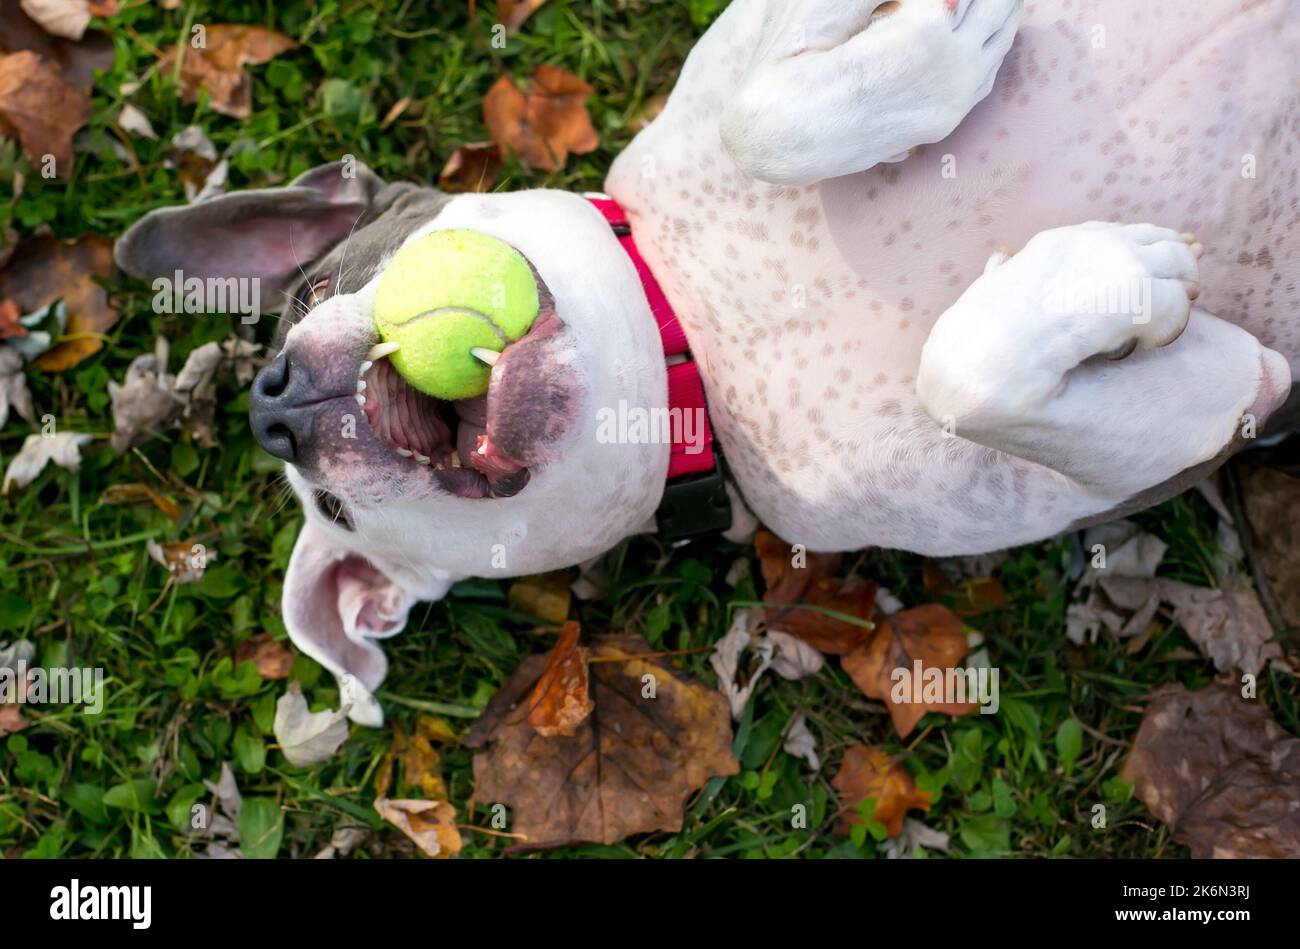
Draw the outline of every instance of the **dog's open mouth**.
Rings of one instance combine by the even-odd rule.
[[[444,401],[420,392],[405,381],[389,360],[390,345],[376,343],[358,369],[357,399],[375,436],[409,464],[429,467],[436,482],[449,493],[468,499],[513,497],[529,483],[531,467],[539,463],[546,445],[556,438],[556,415],[567,416],[571,386],[557,353],[564,328],[548,292],[541,293],[541,310],[528,333],[506,346],[494,362],[486,395],[458,401]],[[557,414],[555,389],[562,390]]]

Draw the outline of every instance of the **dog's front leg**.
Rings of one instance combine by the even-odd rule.
[[[1021,0],[794,0],[767,3],[758,48],[740,85],[724,109],[721,120],[722,141],[738,164],[754,177],[774,183],[801,185],[853,173],[905,156],[911,148],[944,139],[992,89],[996,73],[1012,43],[1020,20]]]
[[[1206,470],[1257,432],[1290,390],[1291,376],[1287,361],[1243,330],[1192,306],[1200,291],[1199,247],[1192,236],[1147,224],[1123,225],[1096,222],[1040,232],[1016,256],[995,255],[985,272],[935,324],[923,350],[916,391],[925,410],[946,432],[1051,468],[1090,495],[1122,502],[1158,486],[1181,484],[1180,473]]]

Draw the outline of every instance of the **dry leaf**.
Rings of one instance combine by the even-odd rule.
[[[455,822],[455,808],[447,801],[403,800],[391,800],[380,796],[374,803],[375,810],[386,820],[398,828],[429,857],[448,858],[458,854],[462,846],[461,836]]]
[[[119,8],[116,0],[20,0],[20,5],[24,13],[50,34],[73,41],[81,40],[92,17],[109,17],[117,13]]]
[[[23,488],[30,484],[50,462],[69,471],[78,471],[80,464],[80,447],[92,441],[93,435],[85,433],[57,433],[52,435],[34,434],[27,436],[19,453],[11,459],[5,473],[2,493],[7,494],[12,486]]]
[[[1173,606],[1174,619],[1220,671],[1238,670],[1254,675],[1259,674],[1270,661],[1283,659],[1283,653],[1278,643],[1273,641],[1274,632],[1254,589],[1243,580],[1224,588],[1205,588],[1172,581],[1156,581],[1156,595]]]
[[[330,839],[329,844],[314,855],[312,859],[332,859],[336,856],[345,857],[369,836],[368,828],[353,824],[345,824],[336,827]]]
[[[885,702],[899,737],[906,737],[927,712],[939,712],[957,716],[976,712],[979,706],[975,700],[964,702],[924,701],[923,696],[910,695],[911,701],[898,703],[893,700],[893,673],[899,669],[911,678],[916,660],[921,662],[922,673],[933,668],[941,673],[958,667],[969,648],[961,620],[947,608],[937,604],[930,604],[896,613],[883,620],[871,640],[842,658],[843,668],[867,697]]]
[[[815,737],[807,726],[806,712],[799,711],[792,719],[784,734],[782,747],[785,752],[806,761],[814,771],[820,770],[821,762],[816,750],[817,745]]]
[[[520,90],[509,76],[501,76],[484,97],[483,106],[484,120],[492,139],[501,150],[517,152],[529,168],[552,172],[563,167],[569,154],[584,154],[595,150],[599,144],[599,138],[590,120],[585,101],[593,89],[579,78],[559,67],[543,65],[536,69],[526,92]]]
[[[148,485],[140,482],[110,485],[100,496],[99,503],[105,505],[131,504],[148,501],[174,521],[178,521],[182,515],[182,511],[178,505],[168,497],[160,494]]]
[[[1180,684],[1165,685],[1153,692],[1121,776],[1135,786],[1137,796],[1157,818],[1169,826],[1174,840],[1189,847],[1193,858],[1300,858],[1300,740],[1284,732],[1261,701],[1243,698],[1238,684],[1220,681],[1191,694]]]
[[[937,601],[950,601],[952,608],[959,617],[966,618],[1005,607],[1008,601],[1000,582],[995,578],[986,576],[982,577],[950,579],[937,563],[927,560],[923,567],[923,584],[928,594]]]
[[[498,16],[509,34],[515,34],[530,16],[546,2],[546,0],[500,0],[498,7]]]
[[[578,727],[592,712],[593,704],[588,692],[588,650],[579,645],[580,627],[577,622],[568,622],[564,626],[558,641],[548,655],[546,664],[527,701],[529,709],[527,720],[539,734],[546,737],[574,735]]]
[[[9,300],[0,301],[0,339],[23,337],[28,335],[28,328],[19,321],[23,313],[17,304]]]
[[[293,765],[304,766],[319,763],[331,758],[348,736],[347,714],[349,709],[346,705],[341,710],[312,713],[302,695],[300,684],[296,680],[291,682],[286,693],[277,700],[273,731],[284,755]]]
[[[197,49],[187,43],[185,47],[180,79],[181,99],[189,104],[198,101],[201,90],[207,90],[209,106],[216,112],[241,119],[251,117],[251,76],[244,72],[244,66],[262,64],[296,46],[288,37],[259,26],[239,24],[218,24],[206,27],[205,46]],[[158,67],[165,74],[172,72],[178,47],[173,46],[164,51]]]
[[[461,144],[450,156],[439,176],[439,189],[451,193],[481,193],[490,191],[495,182],[502,163],[501,153],[497,145],[490,141]]]
[[[108,385],[115,428],[110,444],[121,454],[161,430],[179,428],[188,433],[203,447],[214,447],[216,442],[211,428],[216,406],[216,378],[221,371],[232,370],[240,385],[247,385],[261,362],[261,345],[232,337],[221,343],[211,342],[192,350],[179,374],[173,376],[167,372],[169,348],[165,338],[157,337],[154,352],[134,357],[121,384],[111,380]]]
[[[126,102],[119,113],[116,123],[121,130],[129,135],[157,141],[158,137],[146,115],[134,105]]]
[[[269,680],[276,680],[288,678],[295,659],[294,653],[281,641],[275,640],[268,634],[257,634],[239,645],[234,652],[234,661],[236,666],[245,661],[253,661],[261,678]]]
[[[22,716],[22,705],[14,703],[0,704],[0,737],[20,731],[28,727],[30,723]]]
[[[761,614],[759,610],[741,610],[736,613],[728,633],[715,644],[710,663],[718,677],[718,689],[727,698],[733,718],[739,720],[750,697],[767,669],[771,668],[786,679],[797,680],[819,672],[825,663],[822,655],[812,647],[793,636],[774,630],[757,631]],[[742,667],[742,661],[748,654],[748,659]]]
[[[173,135],[165,165],[178,170],[188,203],[194,203],[225,191],[228,173],[228,159],[219,155],[215,146],[202,128],[196,125],[192,125]]]
[[[446,785],[441,775],[440,756],[433,742],[445,740],[439,727],[442,723],[428,715],[419,715],[415,733],[408,738],[403,737],[402,759],[403,777],[407,784],[419,789],[425,798],[432,800],[446,800],[448,796]]]
[[[119,314],[109,306],[107,293],[95,280],[108,278],[112,272],[112,242],[96,235],[88,235],[73,241],[63,241],[51,236],[35,236],[20,244],[7,268],[0,275],[0,299],[12,300],[26,313],[32,313],[59,299],[65,301],[68,319],[64,332],[65,338],[33,361],[34,367],[49,372],[61,372],[76,365],[103,347],[102,336],[117,323]]]
[[[1291,628],[1300,628],[1300,537],[1295,526],[1295,512],[1300,509],[1300,479],[1276,470],[1261,468],[1245,470],[1242,479],[1244,504],[1252,538],[1254,555],[1276,602],[1283,621]]]
[[[513,609],[539,618],[553,625],[563,624],[568,617],[571,600],[568,570],[558,570],[542,574],[524,577],[512,583],[507,593],[507,600]]]
[[[23,360],[18,352],[6,346],[0,346],[0,429],[6,424],[11,409],[31,424],[36,420],[30,392],[27,386]]]
[[[841,567],[842,555],[798,551],[769,532],[761,530],[754,540],[766,588],[763,599],[769,606],[765,619],[769,628],[786,632],[829,654],[844,655],[871,637],[870,621],[875,601],[876,586],[859,578],[840,579],[833,574]],[[824,609],[860,619],[865,626],[829,614]]]
[[[0,51],[11,53],[30,51],[56,67],[67,83],[86,91],[93,85],[94,72],[111,70],[116,52],[112,40],[104,32],[90,31],[77,43],[47,33],[10,0],[6,0],[0,18]]]
[[[216,560],[216,553],[208,551],[204,545],[189,541],[168,542],[160,544],[151,538],[146,543],[146,550],[151,558],[168,569],[172,582],[180,584],[196,582],[202,579],[207,565]]]
[[[940,850],[946,853],[949,849],[949,837],[947,833],[932,829],[919,820],[909,817],[904,820],[901,832],[897,838],[890,838],[881,844],[880,849],[888,859],[911,858],[920,850]]]
[[[54,177],[66,177],[71,170],[73,158],[72,140],[74,133],[84,125],[92,113],[92,106],[88,95],[65,80],[59,70],[31,51],[21,51],[0,57],[0,134],[11,128],[29,159],[38,169],[44,169],[47,155],[53,157]]]
[[[540,849],[580,842],[613,843],[633,834],[657,830],[680,831],[687,797],[714,776],[734,775],[740,768],[731,751],[732,736],[726,704],[722,696],[674,670],[660,660],[633,657],[650,652],[640,637],[613,635],[595,639],[591,646],[593,660],[591,668],[591,687],[595,710],[571,737],[542,737],[527,721],[529,707],[526,697],[546,665],[543,656],[526,658],[471,729],[466,743],[473,747],[491,746],[475,755],[476,800],[481,804],[504,803],[513,809],[513,830],[525,837],[518,849]]]
[[[898,837],[901,832],[905,814],[909,809],[930,810],[929,792],[918,790],[909,772],[889,755],[877,748],[859,744],[847,749],[840,770],[831,781],[832,786],[838,791],[843,805],[839,813],[835,829],[836,833],[847,834],[851,827],[862,822],[857,809],[865,799],[874,798],[876,802],[871,818],[884,825],[890,837]]]

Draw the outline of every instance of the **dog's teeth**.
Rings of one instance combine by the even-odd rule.
[[[374,363],[366,359],[360,366],[358,374],[359,376],[363,375],[371,369]]]
[[[367,384],[364,380],[357,380],[356,390],[358,393],[362,393],[365,391]]]
[[[358,392],[355,397],[357,402],[359,406],[364,407],[366,403],[366,397],[360,392]]]
[[[470,350],[472,355],[490,367],[495,365],[501,354],[492,350],[480,347],[475,347]]]
[[[450,463],[452,468],[458,468],[462,467],[462,462],[457,451],[453,451],[451,455],[451,459]]]
[[[427,456],[417,452],[413,455],[418,464],[426,465],[430,463],[430,458]]]
[[[414,453],[410,450],[405,448],[397,448],[396,451],[398,455],[403,457],[408,458],[412,457]]]
[[[390,355],[395,352],[401,347],[397,342],[386,342],[377,344],[371,348],[367,356],[368,361],[373,362]]]

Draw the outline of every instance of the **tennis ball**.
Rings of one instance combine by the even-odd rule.
[[[438,230],[406,244],[398,251],[381,276],[375,292],[374,317],[382,341],[398,343],[400,348],[389,357],[393,366],[406,382],[428,395],[447,400],[469,399],[487,392],[491,368],[470,353],[473,348],[499,351],[528,332],[539,311],[539,298],[533,271],[521,254],[504,242],[477,231],[461,229]]]

